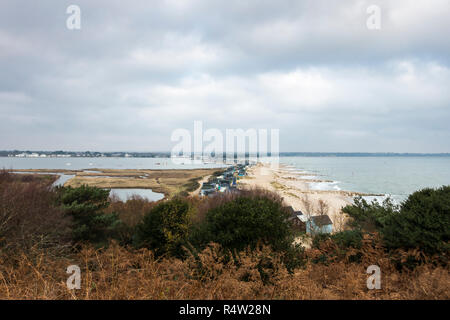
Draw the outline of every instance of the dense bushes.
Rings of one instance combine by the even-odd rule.
[[[360,228],[370,232],[376,231],[382,229],[389,218],[399,211],[399,207],[394,204],[390,198],[385,199],[381,204],[375,200],[369,203],[360,196],[354,198],[354,205],[350,205],[343,208],[342,211],[354,219],[350,222],[350,226],[354,228]]]
[[[292,240],[290,227],[287,221],[288,213],[283,207],[281,201],[258,195],[254,196],[249,195],[247,196],[240,196],[230,200],[217,207],[210,209],[206,214],[204,221],[194,229],[191,239],[193,243],[200,246],[212,242],[218,243],[224,248],[232,250],[242,250],[249,246],[253,248],[259,243],[261,243],[272,246],[275,250],[285,249],[290,246]]]
[[[280,198],[261,191],[245,192],[241,195],[218,195],[212,198],[208,198],[194,206],[195,200],[187,200],[178,197],[158,204],[145,215],[141,224],[137,226],[133,241],[136,247],[144,247],[152,250],[157,257],[164,255],[192,259],[193,276],[197,279],[211,279],[211,271],[200,258],[199,253],[211,244],[215,243],[216,267],[232,264],[237,268],[241,268],[242,262],[237,252],[245,250],[256,251],[268,245],[278,253],[260,254],[253,257],[257,259],[255,267],[264,283],[270,283],[275,275],[277,266],[274,261],[282,262],[287,270],[291,271],[304,263],[304,256],[303,249],[298,246],[291,246],[292,240],[290,227],[286,219],[288,214],[283,207]]]
[[[450,299],[450,281],[448,269],[430,264],[423,265],[410,272],[400,272],[396,270],[385,251],[381,249],[362,248],[361,264],[343,261],[327,264],[308,263],[305,268],[297,269],[294,274],[289,274],[276,254],[272,254],[269,249],[240,252],[240,267],[231,264],[217,263],[217,250],[205,250],[198,254],[204,268],[204,277],[198,279],[192,258],[181,260],[168,257],[156,259],[150,250],[143,249],[136,251],[116,245],[110,245],[107,249],[95,250],[89,246],[85,246],[79,251],[65,257],[55,257],[44,251],[37,260],[27,255],[16,255],[17,260],[13,262],[4,260],[5,255],[0,252],[0,299],[70,299],[117,300],[136,299],[143,300],[152,299],[199,300],[212,299],[241,300],[268,299],[273,300],[286,299],[290,300],[327,299],[368,299],[372,300],[387,299],[401,300],[406,299]],[[68,276],[65,271],[67,266],[75,263],[81,266],[81,290],[68,290],[65,284]],[[381,290],[368,290],[366,268],[375,261],[382,271]],[[259,269],[270,277],[270,281],[265,281],[267,277],[262,278],[258,269],[261,259],[273,255],[271,261],[265,260]],[[314,259],[316,255],[322,253],[315,250],[307,250],[308,259]]]
[[[184,252],[182,248],[186,243],[190,221],[190,216],[192,213],[192,208],[188,201],[180,198],[176,198],[169,201],[159,203],[144,216],[142,223],[137,226],[133,243],[137,247],[145,247],[153,250],[157,256],[167,254],[179,257],[183,256]]]
[[[444,186],[438,189],[423,189],[412,194],[399,206],[395,206],[390,199],[385,200],[381,205],[376,201],[369,204],[363,199],[359,198],[355,198],[355,204],[342,209],[346,213],[353,219],[350,225],[369,232],[376,231],[381,234],[385,247],[389,249],[407,249],[418,248],[428,254],[443,253],[448,252],[449,248],[450,232],[450,186]]]
[[[401,209],[397,214],[390,216],[382,230],[385,245],[389,248],[420,248],[430,254],[448,251],[450,238],[450,186],[444,186],[436,190],[430,189],[425,189],[415,192],[409,196],[407,200],[402,204]]]
[[[342,249],[355,248],[360,248],[362,244],[363,234],[361,230],[356,229],[354,230],[347,230],[335,233],[331,235],[329,234],[320,234],[316,235],[313,239],[313,247],[318,248],[323,241],[330,240],[334,242],[338,247]]]

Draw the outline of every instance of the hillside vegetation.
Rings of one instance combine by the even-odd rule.
[[[368,203],[360,198],[355,199],[355,204],[342,210],[351,217],[347,230],[331,235],[318,235],[314,237],[311,248],[305,249],[293,243],[295,233],[287,218],[289,214],[280,198],[275,194],[261,190],[252,190],[237,194],[205,198],[176,196],[168,200],[150,202],[138,197],[123,202],[108,198],[108,191],[88,186],[51,188],[52,179],[42,175],[16,175],[3,171],[0,175],[0,299],[450,299],[450,281],[448,265],[450,200],[450,187],[422,190],[413,194],[399,207],[388,201],[381,203]],[[369,276],[366,271],[369,265],[378,265],[381,270],[381,290],[368,290],[366,283]],[[66,284],[69,275],[66,271],[69,265],[78,265],[81,270],[81,288],[69,290]]]

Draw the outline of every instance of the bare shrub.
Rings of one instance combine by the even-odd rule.
[[[137,195],[132,196],[131,198],[124,202],[121,201],[113,195],[110,199],[111,201],[109,207],[105,209],[105,213],[118,213],[120,220],[128,226],[133,227],[140,223],[145,214],[153,208],[158,202],[149,201]]]
[[[48,182],[42,181],[41,177],[37,177],[29,176],[25,179],[19,175],[13,175],[4,171],[0,173],[0,236],[1,244],[0,248],[6,250],[19,248],[24,249],[29,249],[34,246],[38,246],[43,248],[56,247],[64,247],[70,241],[69,234],[70,219],[64,216],[63,212],[54,205],[54,194],[50,189]]]
[[[317,211],[319,215],[328,215],[329,209],[329,205],[326,201],[322,200],[320,200],[319,199],[317,208],[318,207]]]

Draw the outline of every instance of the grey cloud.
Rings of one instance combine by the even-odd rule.
[[[20,148],[25,149],[170,150],[170,132],[179,127],[192,129],[193,120],[203,120],[206,126],[221,128],[280,128],[282,151],[379,151],[450,152],[450,130],[447,125],[450,119],[450,60],[450,43],[443,38],[450,25],[450,6],[447,0],[421,1],[323,1],[176,1],[38,1],[9,0],[0,2],[0,149]],[[67,6],[75,2],[82,9],[82,30],[69,32],[65,26]],[[365,10],[371,3],[382,7],[382,30],[367,31]]]

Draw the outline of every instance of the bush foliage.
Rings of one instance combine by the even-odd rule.
[[[444,186],[438,189],[425,189],[415,192],[409,196],[407,200],[403,203],[399,212],[389,217],[382,230],[385,245],[389,248],[420,248],[430,254],[444,252],[449,250],[450,232],[450,186]]]
[[[107,243],[108,239],[115,238],[121,223],[116,213],[107,214],[102,211],[109,206],[108,196],[110,191],[94,187],[84,185],[76,188],[68,187],[59,187],[56,192],[58,193],[57,203],[60,204],[66,214],[72,217],[74,225],[73,228],[73,240],[76,242],[88,242],[95,243],[99,245],[103,245]]]
[[[370,204],[360,197],[355,199],[355,204],[343,208],[343,212],[347,213],[353,219],[350,225],[356,228],[371,232],[376,231],[380,233],[387,249],[396,249],[401,248],[406,249],[419,248],[428,254],[433,254],[445,252],[449,251],[450,229],[450,186],[444,186],[435,190],[428,188],[413,193],[399,206],[394,205],[391,199],[387,199],[381,204],[375,201]]]
[[[210,209],[206,214],[205,219],[195,231],[191,239],[193,243],[201,246],[211,242],[219,243],[223,248],[233,250],[242,250],[248,246],[255,248],[258,243],[260,243],[272,246],[274,250],[279,250],[288,248],[292,239],[290,226],[287,220],[288,214],[280,201],[257,195],[258,196],[244,196],[233,199],[217,207]]]
[[[188,201],[178,197],[168,201],[160,203],[150,210],[144,217],[142,223],[137,226],[134,239],[134,245],[137,247],[145,247],[153,250],[157,256],[164,254],[174,255],[180,258],[184,254],[182,246],[186,244],[192,209]]]

